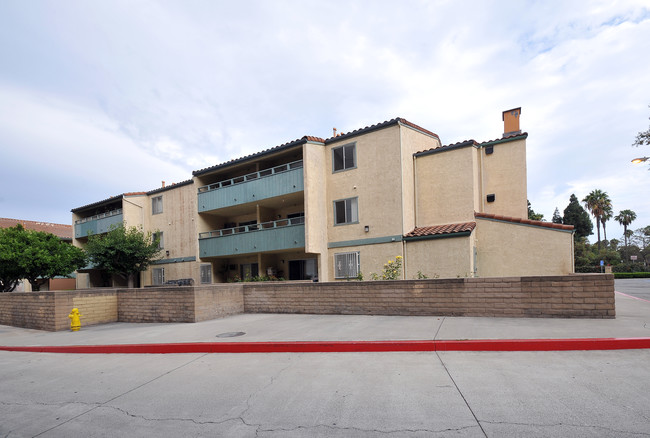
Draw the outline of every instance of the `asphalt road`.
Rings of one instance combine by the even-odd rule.
[[[615,285],[616,291],[620,292],[639,298],[650,301],[650,278],[646,278],[644,279],[621,279],[615,280]]]
[[[224,436],[233,437],[375,436],[418,437],[519,437],[523,436],[620,437],[650,436],[650,350],[520,353],[383,353],[127,355],[74,355],[1,352],[0,435],[6,437]]]
[[[151,436],[304,437],[558,437],[650,437],[650,349],[633,350],[544,352],[469,352],[244,354],[90,355],[11,352],[0,351],[0,437],[147,437]],[[617,291],[641,297],[648,293],[648,283],[636,280],[616,282]],[[534,322],[560,326],[571,321],[547,319]],[[642,302],[632,310],[647,313],[648,304]],[[513,319],[512,338],[518,336],[517,319]],[[585,321],[590,324],[608,324],[615,320]],[[474,323],[487,330],[484,319]]]

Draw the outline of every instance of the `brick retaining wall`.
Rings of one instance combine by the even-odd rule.
[[[468,316],[511,317],[560,317],[615,318],[614,277],[610,274],[576,274],[566,276],[542,277],[471,278],[367,282],[341,282],[305,284],[281,283],[246,283],[244,289],[245,313],[292,313],[337,314]]]
[[[68,315],[73,306],[80,308],[82,326],[110,322],[196,322],[244,312],[253,313],[289,313],[458,316],[615,318],[614,278],[612,274],[575,274],[566,276],[548,277],[474,278],[368,282],[337,282],[325,283],[279,282],[220,284],[190,287],[157,287],[138,289],[94,289],[90,290],[13,293],[0,293],[0,324],[51,331],[69,329],[70,323]]]

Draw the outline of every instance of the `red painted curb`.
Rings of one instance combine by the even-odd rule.
[[[188,343],[97,345],[49,346],[0,346],[0,350],[30,352],[88,354],[156,354],[201,353],[319,353],[342,352],[422,352],[445,351],[491,351],[495,352],[516,351],[572,351],[595,350],[650,349],[650,338],[582,338],[580,339],[521,339],[499,340],[416,340],[390,341],[342,341],[284,342],[224,342]]]

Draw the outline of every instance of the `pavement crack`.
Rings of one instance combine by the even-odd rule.
[[[104,405],[99,407],[103,409],[105,408],[114,410],[122,413],[132,418],[155,422],[164,422],[168,421],[175,422],[190,422],[194,424],[201,425],[211,424],[212,425],[217,425],[222,424],[233,421],[240,421],[245,424],[240,417],[233,417],[217,421],[211,420],[202,421],[192,418],[173,417],[167,418],[159,418],[147,417],[143,415],[134,414],[124,409],[120,408],[116,406],[108,405]]]
[[[529,423],[500,421],[494,421],[482,420],[482,423],[497,425],[501,425],[526,426],[543,428],[562,427],[572,427],[584,429],[594,429],[602,431],[606,431],[608,436],[612,433],[622,433],[641,436],[650,436],[650,432],[635,432],[627,430],[614,429],[603,426],[584,424],[563,423],[563,422],[543,424],[545,423]]]
[[[311,429],[324,428],[332,430],[359,432],[384,434],[405,433],[437,433],[457,431],[476,428],[477,426],[473,425],[456,428],[447,428],[438,430],[434,429],[419,428],[417,429],[392,429],[388,430],[376,429],[368,429],[350,426],[346,427],[322,424],[310,425],[312,426],[301,425],[290,428],[279,428],[259,429],[260,432],[289,432],[303,429],[307,430]]]
[[[446,317],[443,317],[441,322],[435,334],[433,339],[436,340],[437,340],[440,329],[441,331],[442,326],[444,323],[446,319]]]
[[[461,397],[472,415],[481,431],[486,438],[487,438],[487,434],[483,428],[481,423],[472,409],[466,398],[455,381],[438,352],[436,351],[435,353],[444,369]]]
[[[33,438],[40,436],[65,424],[97,409],[123,396],[139,389],[186,366],[202,358],[208,354],[208,353],[199,356],[158,376],[147,381],[108,400],[98,404],[87,410],[81,413],[43,431],[33,436]]]

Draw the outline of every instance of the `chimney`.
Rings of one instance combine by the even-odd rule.
[[[165,188],[165,182],[163,179],[162,184],[162,188]]]
[[[333,137],[336,137],[337,135],[337,130],[334,126],[333,131]]]
[[[504,131],[503,136],[504,138],[508,136],[513,135],[520,134],[521,132],[519,123],[519,119],[521,114],[521,107],[517,108],[511,109],[502,112],[502,119],[504,122]]]

